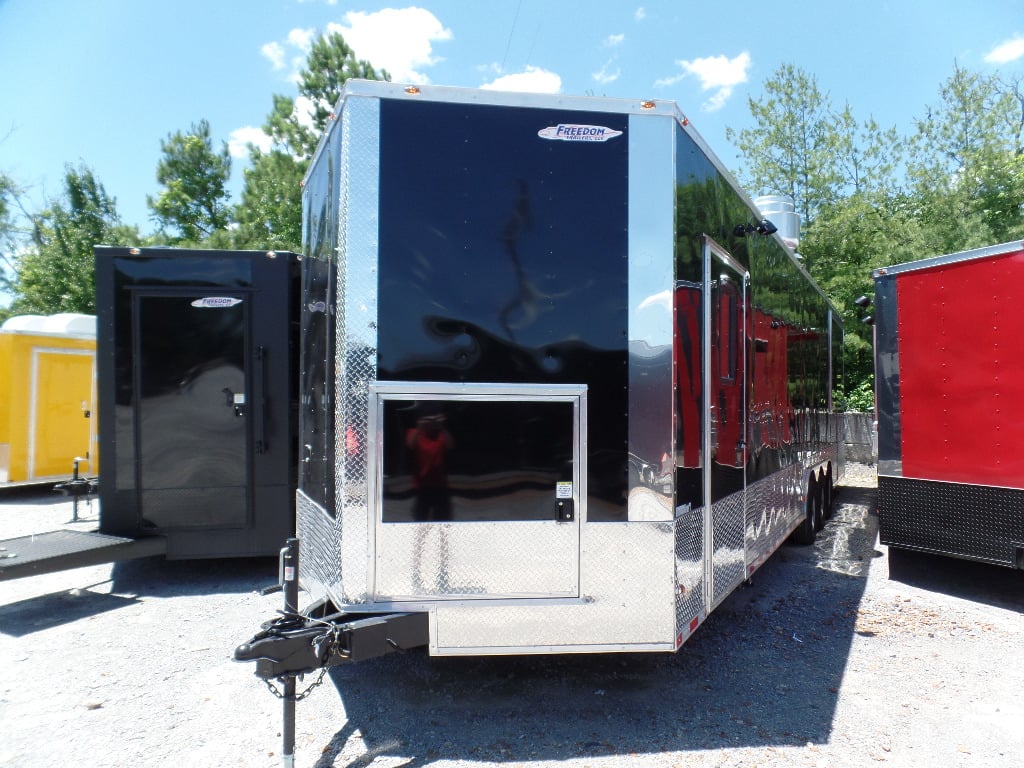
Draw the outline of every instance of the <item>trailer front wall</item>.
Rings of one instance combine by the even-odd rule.
[[[117,536],[166,535],[169,557],[246,556],[275,553],[293,527],[293,501],[298,458],[294,410],[297,373],[295,312],[298,290],[297,255],[277,252],[148,249],[96,246],[100,438],[104,464],[99,483],[101,532]]]
[[[444,654],[673,648],[793,528],[808,470],[827,455],[828,428],[819,425],[828,366],[810,358],[828,349],[827,305],[773,237],[765,247],[733,234],[737,225],[757,222],[757,214],[670,110],[646,112],[637,104],[426,90],[408,95],[393,85],[365,83],[349,89],[307,175],[304,196],[308,283],[323,317],[303,319],[315,339],[303,339],[303,442],[308,452],[299,486],[299,534],[305,550],[302,583],[312,595],[355,610],[431,610],[431,651]],[[405,522],[408,486],[400,435],[409,432],[425,402],[410,402],[409,414],[392,397],[420,386],[437,402],[446,385],[472,399],[493,388],[583,386],[587,402],[579,524],[579,586],[575,599],[509,599],[452,579],[458,569],[426,574],[434,587],[423,587],[410,566],[382,592],[400,597],[382,602],[380,569],[395,567],[383,550],[405,539],[436,551],[439,569],[458,550],[464,557],[471,526],[509,526],[515,504],[493,504],[486,521]],[[700,390],[705,375],[704,252],[691,249],[710,233],[740,253],[740,292],[729,305],[747,313],[715,315],[740,344],[724,354],[740,372],[712,428]],[[742,276],[759,247],[790,293],[765,354],[776,377],[761,396],[774,407],[767,424],[735,421],[752,383],[766,380],[755,354],[758,293]],[[537,140],[560,125],[602,126],[615,137],[592,144]],[[519,443],[526,457],[529,428],[503,427],[492,439],[497,453]],[[748,520],[744,505],[748,472],[769,508]],[[456,444],[471,424],[466,406],[448,408]],[[726,460],[706,464],[707,432],[719,433]],[[317,467],[319,446],[335,467],[333,484]],[[772,439],[736,453],[749,432]],[[680,378],[681,367],[697,378],[694,388]],[[463,443],[480,452],[478,434]],[[531,568],[528,550],[519,568]]]

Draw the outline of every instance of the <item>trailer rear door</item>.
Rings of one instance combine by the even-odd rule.
[[[579,593],[580,522],[585,518],[585,467],[586,389],[574,386],[476,385],[380,383],[371,390],[371,512],[375,537],[372,593],[376,602],[419,600],[576,597]],[[359,450],[353,442],[345,450]]]
[[[248,522],[247,499],[249,480],[247,442],[247,392],[246,357],[249,303],[247,294],[218,292],[213,296],[199,292],[163,293],[140,291],[135,295],[136,393],[140,528],[161,531],[180,528],[244,528]]]

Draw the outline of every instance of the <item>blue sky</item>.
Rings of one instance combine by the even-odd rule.
[[[813,75],[838,109],[848,102],[857,116],[905,131],[938,99],[938,89],[957,64],[972,70],[1024,76],[1024,8],[1019,0],[859,0],[855,3],[826,0],[687,2],[683,0],[576,0],[424,0],[408,3],[335,0],[178,0],[169,3],[140,0],[0,0],[0,168],[29,190],[29,202],[36,207],[59,192],[65,163],[87,163],[117,202],[122,218],[147,233],[153,230],[145,200],[159,191],[154,177],[162,138],[203,118],[210,122],[214,138],[234,147],[232,198],[238,200],[245,141],[257,140],[275,93],[296,96],[293,78],[315,33],[340,30],[360,57],[391,71],[394,81],[675,100],[727,167],[739,169],[743,161],[725,137],[726,127],[741,129],[750,123],[747,101],[781,63],[794,63]]]

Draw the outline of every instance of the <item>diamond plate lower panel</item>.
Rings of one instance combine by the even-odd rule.
[[[497,525],[456,523],[403,523],[382,525],[378,527],[375,599],[382,602],[391,599],[433,599],[463,596],[514,597],[538,597],[577,596],[579,560],[577,543],[578,527],[547,521],[525,521],[514,524],[516,535],[499,537],[492,534]]]
[[[1016,548],[1024,545],[1024,490],[879,476],[879,535],[882,544],[984,561],[1007,566],[1016,566]]]
[[[675,574],[677,587],[675,604],[676,626],[676,634],[686,635],[694,618],[704,614],[704,511],[702,507],[686,512],[675,520]]]
[[[437,654],[522,652],[539,651],[565,652],[595,648],[628,650],[634,648],[671,650],[674,646],[675,629],[673,556],[675,526],[670,522],[598,523],[585,527],[581,566],[581,598],[580,602],[531,605],[481,601],[453,604],[436,604],[436,634],[430,651]]]
[[[794,522],[803,516],[802,502],[804,468],[800,465],[793,465],[751,484],[747,490],[746,537],[746,563],[748,567],[761,561],[774,551],[789,532]]]
[[[712,555],[713,581],[712,607],[716,605],[734,589],[745,578],[744,535],[745,503],[745,491],[739,491],[719,500],[712,505],[713,551]]]
[[[325,510],[300,491],[296,495],[297,530],[300,541],[300,583],[314,601],[329,597],[338,604],[344,602],[341,593],[341,569],[338,554],[340,550],[339,541],[341,533],[336,521]]]

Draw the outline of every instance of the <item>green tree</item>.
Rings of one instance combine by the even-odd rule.
[[[242,201],[234,213],[240,228],[231,237],[237,247],[299,250],[301,246],[301,180],[346,81],[351,78],[391,79],[386,70],[377,71],[366,61],[358,60],[341,35],[320,36],[313,44],[305,66],[299,74],[299,99],[276,94],[273,98],[273,106],[263,129],[273,142],[268,152],[250,147],[250,168],[246,169]]]
[[[0,290],[5,289],[9,278],[8,270],[13,269],[12,256],[14,250],[13,239],[14,232],[13,211],[14,201],[17,191],[14,181],[7,174],[0,173]]]
[[[250,154],[251,166],[244,171],[244,184],[241,203],[235,211],[239,227],[234,238],[239,247],[250,247],[274,250],[300,250],[302,238],[301,184],[306,164],[285,152],[274,150],[265,153],[254,147]]]
[[[14,269],[13,254],[15,250],[13,233],[14,227],[12,209],[16,190],[13,179],[0,172],[0,299],[10,291]],[[0,306],[0,324],[11,314],[7,306]]]
[[[727,138],[735,141],[747,163],[739,175],[746,187],[760,193],[785,194],[793,198],[797,211],[805,221],[813,220],[822,206],[836,199],[843,180],[834,161],[841,141],[827,93],[821,91],[814,76],[791,64],[783,64],[765,81],[763,98],[748,98],[748,106],[755,123],[754,127],[739,131],[727,130]]]
[[[872,120],[857,121],[850,106],[834,113],[812,77],[787,64],[766,80],[764,98],[749,100],[755,126],[733,136],[749,160],[749,171],[739,174],[753,191],[792,193],[804,218],[800,249],[806,267],[845,316],[847,392],[863,391],[872,374],[871,333],[852,301],[859,295],[873,293],[872,269],[1024,237],[1024,90],[1021,79],[1005,80],[955,67],[952,76],[941,86],[939,104],[928,107],[908,139]]]
[[[319,140],[325,129],[346,81],[355,78],[378,80],[390,80],[390,75],[384,70],[377,71],[366,61],[357,58],[340,33],[319,36],[313,43],[304,68],[300,71],[298,83],[299,99],[295,100],[279,95],[273,96],[273,108],[264,127],[265,132],[272,137],[277,147],[307,161],[311,158]]]
[[[157,168],[157,180],[163,188],[157,197],[148,196],[147,201],[162,232],[168,233],[172,243],[188,242],[197,243],[215,232],[227,227],[230,219],[229,196],[226,185],[230,176],[231,162],[226,142],[219,151],[214,149],[208,121],[202,120],[190,127],[189,132],[173,132],[161,144],[162,157]]]
[[[138,242],[139,234],[136,228],[122,225],[116,210],[116,201],[107,194],[91,169],[83,165],[79,167],[66,166],[63,197],[51,202],[48,208],[32,216],[31,246],[17,258],[12,286],[15,298],[11,306],[11,314],[48,314],[63,312],[95,313],[94,246],[98,244],[124,245]]]
[[[940,87],[940,103],[927,107],[924,118],[917,120],[908,174],[923,227],[923,248],[935,255],[1014,239],[1023,233],[1024,169],[1021,140],[1022,103],[1018,81],[1016,94],[994,75],[977,74],[956,66],[953,75]]]

